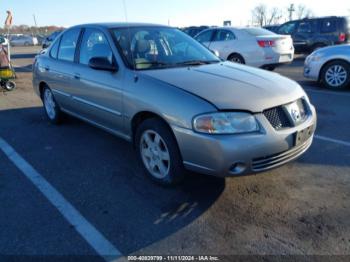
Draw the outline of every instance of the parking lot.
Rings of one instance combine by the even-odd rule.
[[[318,112],[318,130],[313,146],[301,159],[276,170],[254,176],[222,179],[195,174],[191,174],[182,185],[172,189],[162,188],[154,184],[142,175],[136,162],[136,155],[128,143],[107,133],[73,118],[68,118],[64,124],[58,127],[49,124],[44,114],[41,101],[35,96],[31,84],[31,64],[38,48],[14,48],[12,60],[17,72],[17,89],[12,92],[0,92],[0,254],[14,256],[89,256],[99,261],[103,257],[108,260],[133,254],[152,255],[222,255],[221,261],[232,261],[232,255],[337,255],[340,261],[350,261],[350,123],[349,119],[350,91],[341,92],[329,91],[302,77],[304,57],[300,56],[290,65],[279,68],[276,72],[298,81],[309,95]]]

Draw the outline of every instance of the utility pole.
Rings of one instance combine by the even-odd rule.
[[[38,29],[37,22],[35,14],[33,14],[33,17],[36,30],[36,33],[38,33]]]
[[[294,3],[293,5],[292,3],[288,9],[289,15],[289,19],[290,21],[293,20],[293,14],[296,10],[295,9]]]

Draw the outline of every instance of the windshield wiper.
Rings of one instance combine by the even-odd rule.
[[[168,64],[163,62],[157,61],[145,61],[143,62],[135,63],[136,67],[138,65],[153,65],[166,66],[170,64]]]
[[[176,65],[187,65],[191,66],[194,65],[192,66],[201,65],[206,65],[215,63],[219,63],[221,61],[217,60],[207,60],[209,61],[201,60],[189,60],[191,61],[187,61],[176,63]]]

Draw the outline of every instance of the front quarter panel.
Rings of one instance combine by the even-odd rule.
[[[132,135],[131,121],[139,112],[151,112],[163,118],[172,128],[179,127],[187,129],[192,129],[192,119],[199,114],[218,111],[216,107],[203,99],[176,87],[142,74],[135,73],[130,71],[125,77],[124,102],[124,113],[126,121],[126,132],[128,135]]]

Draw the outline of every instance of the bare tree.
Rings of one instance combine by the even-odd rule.
[[[257,6],[252,10],[253,24],[263,27],[264,26],[274,24],[278,24],[283,16],[282,12],[279,8],[275,7],[271,9],[268,9],[266,5],[262,4],[261,4]]]
[[[262,4],[260,4],[254,8],[252,12],[253,18],[253,22],[260,26],[264,26],[266,23],[267,9],[266,5]]]
[[[313,16],[313,11],[312,13],[311,9],[307,8],[306,6],[301,4],[302,5],[298,5],[297,10],[297,18],[299,19],[308,18]]]

